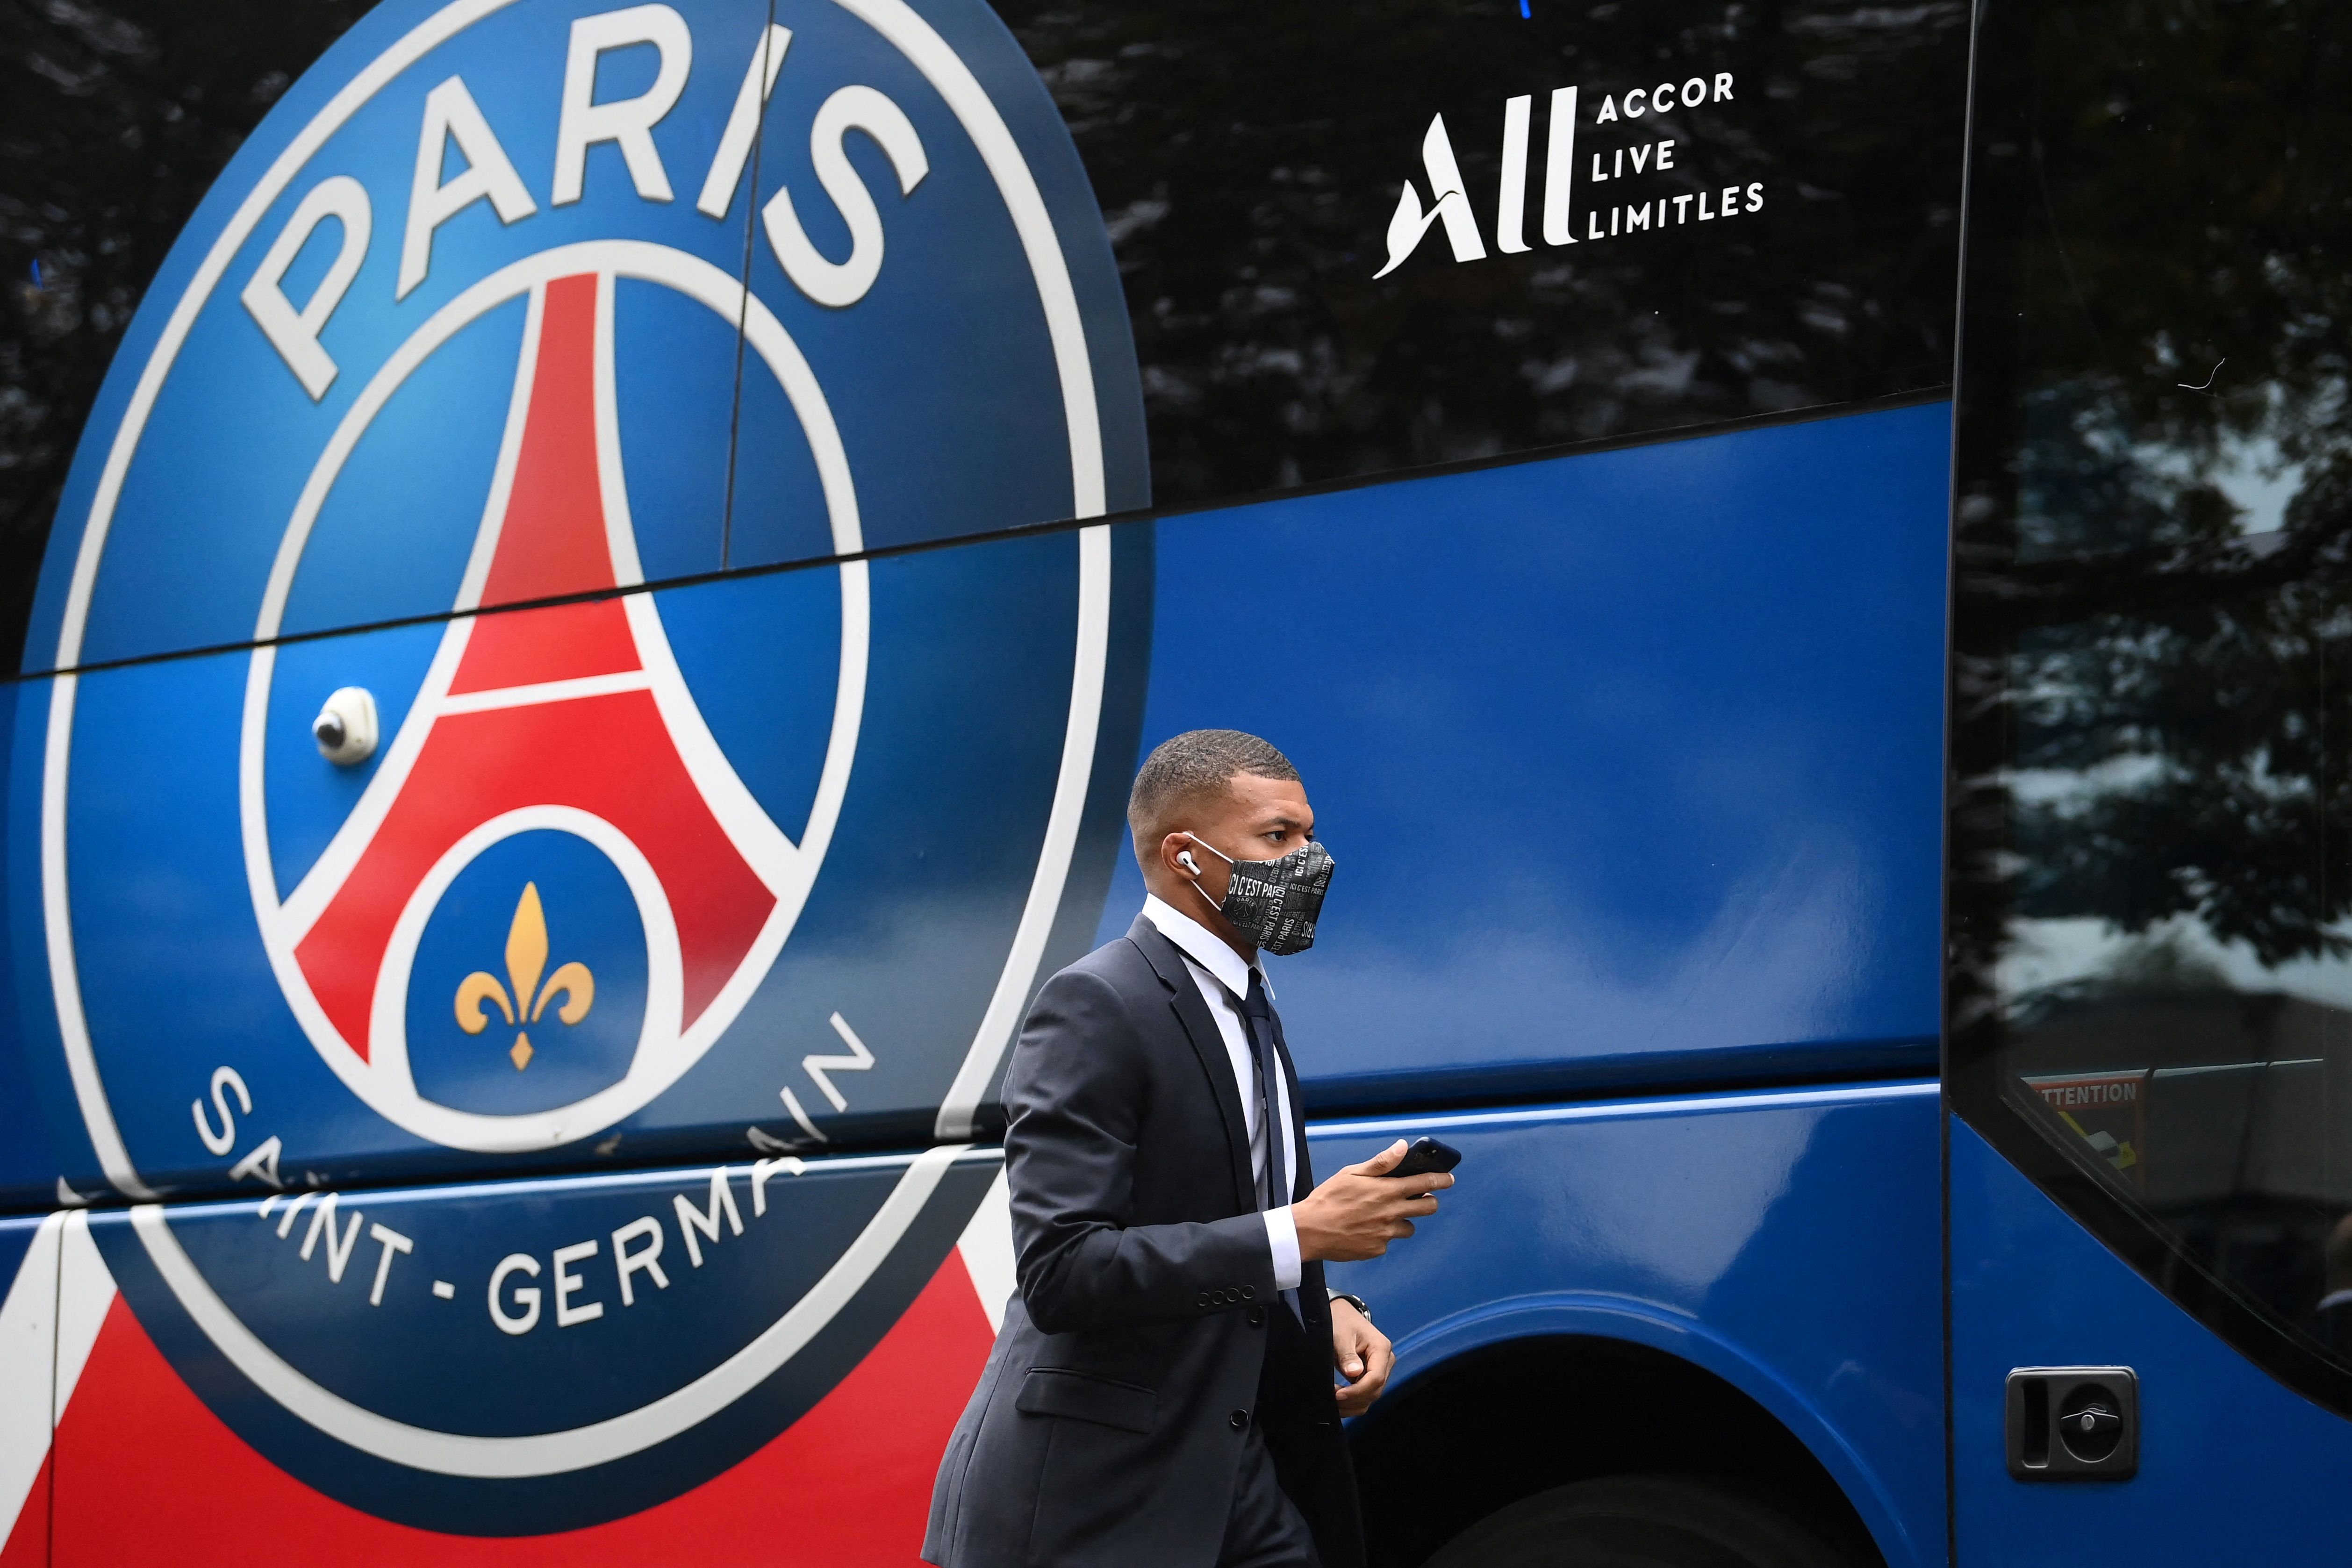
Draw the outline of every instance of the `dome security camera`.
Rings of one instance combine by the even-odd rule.
[[[379,741],[377,710],[371,694],[362,687],[346,686],[331,694],[310,727],[321,756],[339,766],[351,767],[365,762],[373,753]]]

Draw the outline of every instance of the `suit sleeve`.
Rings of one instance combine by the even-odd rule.
[[[1214,1222],[1129,1226],[1138,1131],[1150,1091],[1139,1040],[1116,991],[1103,978],[1082,971],[1063,971],[1044,987],[1022,1031],[1006,1082],[1008,1182],[1021,1291],[1036,1327],[1052,1333],[1202,1317],[1234,1305],[1246,1284],[1259,1301],[1275,1298],[1274,1261],[1264,1217],[1254,1211]]]

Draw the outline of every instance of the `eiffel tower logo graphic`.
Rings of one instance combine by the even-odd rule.
[[[345,1082],[396,1123],[449,1145],[484,1150],[540,1148],[591,1134],[652,1098],[724,1032],[773,961],[814,879],[822,846],[805,852],[770,820],[711,737],[676,664],[651,595],[638,592],[460,617],[450,622],[424,685],[362,798],[318,862],[263,923],[281,983],[317,1047]],[[407,1067],[409,980],[419,941],[443,893],[485,849],[521,833],[552,830],[585,839],[617,867],[635,903],[647,947],[647,1010],[632,1064],[624,1080],[557,1112],[503,1117],[423,1101]],[[642,582],[621,467],[613,370],[614,276],[604,270],[534,285],[500,463],[458,601],[459,611],[596,593]],[[474,1033],[484,1008],[533,1017],[531,1002],[470,977],[458,1002],[459,1022]],[[446,1028],[449,987],[435,984],[429,1021]],[[584,968],[564,1007],[575,1013],[589,1004]],[[539,913],[535,892],[516,916],[519,932]],[[827,762],[845,778],[846,754]]]

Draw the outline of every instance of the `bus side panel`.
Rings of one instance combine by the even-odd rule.
[[[1805,1072],[1890,1077],[1933,1071],[1937,1024],[1937,907],[1949,411],[1937,403],[1429,477],[1161,520],[1146,747],[1191,727],[1236,727],[1272,738],[1299,767],[1338,867],[1316,950],[1277,964],[1274,974],[1310,1105],[1341,1109]],[[1139,872],[1122,860],[1098,936],[1121,935],[1143,898]]]
[[[733,1157],[831,1142],[900,1148],[928,1141],[1001,987],[1046,976],[1083,952],[1122,832],[1149,626],[1149,525],[1024,538],[656,591],[593,611],[600,653],[638,661],[635,623],[663,687],[473,709],[441,661],[482,651],[527,691],[536,647],[565,648],[537,611],[344,634],[84,673],[72,685],[72,764],[51,802],[43,790],[53,684],[30,683],[16,711],[7,936],[33,1094],[0,1100],[29,1122],[38,1104],[57,1158],[26,1169],[27,1201],[54,1206],[58,1178],[89,1195],[125,1174],[173,1198],[251,1189],[258,1147],[319,1183],[418,1181]],[[321,756],[310,727],[330,692],[373,692],[383,744],[351,767]],[[1080,663],[1102,677],[1090,769],[1064,768]],[[1038,886],[1066,911],[1042,948],[1018,946]],[[68,868],[69,888],[44,879],[44,846]],[[1105,588],[1081,638],[1083,582]],[[110,1166],[90,1139],[120,1133]]]
[[[50,1479],[48,1451],[56,1365],[58,1240],[64,1216],[0,1219],[0,1568],[26,1568],[47,1563]]]
[[[734,1380],[706,1415],[651,1443],[625,1435],[664,1419],[656,1396],[726,1380],[751,1355],[740,1330],[805,1310],[816,1277],[915,1166],[899,1158],[742,1167],[396,1191],[280,1195],[265,1214],[254,1201],[68,1216],[62,1225],[66,1335],[87,1348],[54,1432],[54,1564],[63,1568],[140,1562],[514,1564],[762,1562],[830,1567],[912,1563],[925,1528],[940,1455],[985,1361],[1012,1272],[997,1160],[986,1155],[950,1160],[901,1240],[777,1370]],[[494,1438],[564,1434],[514,1467],[432,1446],[435,1434]],[[202,1315],[209,1291],[258,1336],[274,1368],[234,1350],[240,1330]],[[609,1462],[584,1463],[581,1443],[613,1448]],[[623,1244],[640,1265],[624,1277],[614,1255]],[[616,1219],[647,1215],[623,1242]],[[409,1246],[379,1247],[388,1228]],[[189,1290],[189,1259],[205,1283]]]
[[[0,946],[0,1210],[45,1208],[56,1202],[62,1163],[55,1156],[37,1096],[35,1068],[26,1034],[16,1023],[16,972]],[[0,736],[14,735],[18,704],[29,687],[46,695],[47,682],[0,684]],[[17,847],[0,831],[0,889],[14,884],[9,862]],[[0,803],[7,800],[10,748],[0,744]]]
[[[2352,1530],[2352,1495],[2342,1480],[2352,1462],[2352,1427],[2278,1384],[2176,1306],[2069,1217],[1957,1117],[1950,1125],[1953,1440],[1959,1563],[1970,1568],[2028,1568],[2117,1552],[2148,1563],[2207,1564],[2340,1561]],[[2003,1428],[2005,1376],[2016,1366],[2131,1366],[2138,1375],[2141,1429],[2138,1474],[2123,1482],[2018,1482],[2008,1474]]]
[[[1335,1287],[1365,1295],[1400,1350],[1398,1400],[1419,1380],[1444,1377],[1449,1359],[1482,1346],[1543,1334],[1590,1334],[1633,1341],[1691,1360],[1748,1394],[1802,1441],[1843,1490],[1893,1568],[1919,1568],[1942,1560],[1944,1512],[1935,1085],[1914,1083],[1575,1106],[1326,1126],[1314,1134],[1318,1176],[1368,1156],[1394,1137],[1431,1131],[1464,1150],[1459,1186],[1411,1242],[1377,1262],[1333,1268]],[[1530,1408],[1522,1416],[1547,1423],[1606,1423],[1608,1412]]]

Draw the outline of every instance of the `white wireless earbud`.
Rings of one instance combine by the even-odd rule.
[[[1190,851],[1180,852],[1177,858],[1178,863],[1195,875],[1202,874],[1196,861]]]

